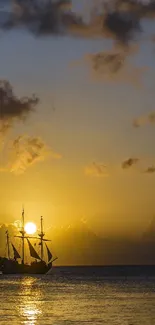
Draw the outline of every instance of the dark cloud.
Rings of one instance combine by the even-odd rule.
[[[88,23],[86,24],[77,24],[73,26],[70,26],[70,31],[75,35],[86,37],[93,37],[108,38],[114,40],[115,48],[109,52],[101,52],[87,56],[89,62],[93,73],[93,77],[102,78],[105,82],[109,79],[112,81],[129,83],[139,88],[139,87],[144,86],[143,81],[143,76],[146,71],[146,67],[137,67],[131,63],[128,59],[131,54],[133,54],[131,49],[134,43],[138,44],[141,39],[142,29],[142,22],[143,18],[147,18],[151,19],[155,18],[154,1],[143,3],[142,1],[113,0],[109,1],[100,1],[100,6],[98,1],[94,3],[97,3]]]
[[[10,14],[6,20],[1,26],[5,30],[20,27],[24,27],[32,32],[37,35],[60,34],[65,34],[67,28],[72,25],[81,23],[76,15],[70,11],[72,3],[70,0],[47,0],[43,1],[35,0],[14,0],[13,3],[14,3],[13,8]]]
[[[86,175],[91,176],[101,177],[105,177],[108,176],[107,167],[107,166],[101,163],[93,162],[93,163],[85,168],[85,171]]]
[[[135,15],[130,15],[132,14],[128,12],[124,12],[118,9],[111,12],[108,9],[107,12],[103,18],[103,31],[113,38],[121,42],[122,43],[128,43],[131,39],[132,41],[135,32],[140,31],[140,27],[139,20]]]
[[[141,24],[143,18],[155,19],[155,0],[149,1],[143,2],[145,1],[129,0],[113,0],[108,5],[104,6],[103,19],[103,30],[108,32],[112,38],[116,39],[122,43],[127,43],[131,40],[135,39],[137,34],[143,30]]]
[[[14,94],[13,89],[11,85],[8,81],[2,81],[4,80],[0,81],[0,133],[3,134],[11,127],[14,120],[25,120],[25,119],[29,114],[29,113],[33,111],[35,107],[38,103],[38,99],[36,96],[19,98]]]
[[[86,21],[84,15],[79,15],[73,11],[73,2],[70,0],[46,0],[42,1],[36,0],[13,0],[12,8],[5,19],[2,19],[1,28],[5,30],[15,28],[25,28],[35,35],[37,36],[52,35],[69,35],[88,38],[90,37],[97,38],[108,38],[116,41],[115,44],[119,44],[122,48],[121,50],[116,49],[115,53],[106,53],[102,52],[91,56],[91,64],[94,71],[101,76],[111,78],[115,81],[114,75],[118,74],[117,81],[125,82],[133,84],[136,86],[142,86],[142,79],[145,68],[141,68],[129,65],[126,61],[130,54],[131,41],[139,40],[139,32],[142,32],[142,27],[141,25],[143,18],[154,19],[155,17],[155,4],[154,0],[145,2],[144,1],[128,0],[116,0],[95,2],[95,8],[90,10],[90,18]],[[1,13],[5,16],[5,12]],[[126,69],[122,69],[125,65]]]
[[[126,160],[122,163],[122,168],[125,169],[129,168],[138,163],[139,159],[137,158],[130,158]]]
[[[83,15],[79,16],[74,12],[72,10],[72,0],[46,0],[42,1],[36,0],[14,0],[10,14],[1,25],[2,28],[7,29],[7,28],[24,27],[28,29],[37,35],[56,34],[60,34],[67,33],[80,36],[89,37],[99,36],[102,37],[108,37],[117,40],[123,44],[127,44],[131,39],[132,41],[142,29],[141,22],[143,18],[147,18],[151,19],[155,18],[155,4],[154,0],[145,3],[141,1],[131,0],[113,0],[108,3],[96,4],[96,8],[90,16],[90,20],[88,22],[84,22]]]
[[[155,17],[155,0],[144,2],[145,1],[129,0],[112,0],[110,1],[101,1],[100,4],[96,2],[94,8],[93,13],[90,17],[89,23],[85,24],[80,24],[76,26],[72,29],[72,32],[80,35],[86,37],[93,37],[97,36],[106,38],[110,38],[119,42],[124,45],[128,44],[131,41],[135,40],[139,37],[142,32],[142,22],[143,18],[154,19]]]

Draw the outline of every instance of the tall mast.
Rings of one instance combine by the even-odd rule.
[[[8,229],[6,232],[7,246],[7,251],[8,259],[10,259],[10,249],[9,236]]]
[[[20,233],[21,233],[22,245],[22,264],[24,264],[24,254],[25,256],[24,251],[24,246],[25,232],[24,228],[25,224],[24,215],[24,209],[23,207],[22,214],[22,227]]]
[[[45,233],[44,235],[43,228],[43,218],[42,215],[40,220],[41,222],[41,231],[39,235],[40,239],[41,253],[41,259],[42,261],[44,257],[43,246],[43,240]]]

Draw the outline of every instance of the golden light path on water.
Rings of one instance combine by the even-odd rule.
[[[23,324],[28,325],[36,325],[38,320],[38,318],[42,313],[41,307],[40,304],[40,300],[42,295],[40,290],[38,288],[36,293],[34,289],[33,291],[33,285],[35,285],[36,279],[34,278],[23,278],[21,282],[21,299],[19,307],[20,318],[23,320]]]

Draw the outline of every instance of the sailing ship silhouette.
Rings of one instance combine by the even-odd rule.
[[[43,230],[43,219],[42,215],[40,221],[41,227],[40,231],[37,237],[27,235],[25,231],[25,223],[24,208],[22,214],[22,226],[20,230],[20,234],[13,237],[21,239],[22,245],[21,249],[21,253],[17,250],[14,244],[10,240],[9,233],[7,230],[6,233],[7,253],[7,257],[0,257],[0,270],[4,274],[44,274],[48,272],[52,268],[53,262],[59,257],[54,257],[46,243],[51,240],[45,238],[45,234]],[[27,240],[30,257],[34,259],[30,264],[25,263],[25,244]],[[31,243],[30,239],[35,239],[39,241],[40,251],[40,255],[36,250]],[[44,247],[46,248],[47,261],[45,260]],[[11,252],[10,247],[12,247],[13,255],[13,259],[11,256]]]

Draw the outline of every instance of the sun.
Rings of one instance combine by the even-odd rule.
[[[30,235],[34,234],[35,233],[37,229],[36,224],[32,222],[28,222],[28,224],[27,222],[24,228],[25,232]]]

